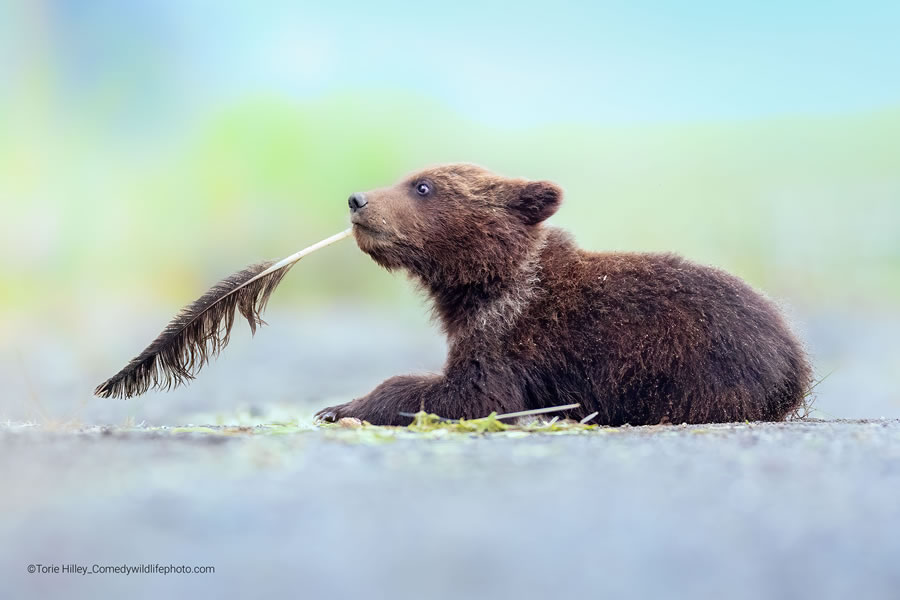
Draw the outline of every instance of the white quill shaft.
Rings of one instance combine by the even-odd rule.
[[[352,234],[352,227],[325,239],[299,251],[277,262],[245,283],[244,285],[249,284],[272,273],[273,272],[297,262],[304,257],[311,253],[348,237]]]

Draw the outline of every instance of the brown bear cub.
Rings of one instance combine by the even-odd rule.
[[[563,415],[577,420],[597,411],[595,422],[608,425],[782,420],[799,406],[810,385],[811,373],[803,348],[791,332],[774,304],[736,277],[671,254],[597,253],[579,249],[566,232],[541,225],[559,208],[563,194],[555,184],[502,177],[473,165],[449,165],[425,170],[390,187],[349,196],[354,235],[359,248],[387,270],[403,269],[427,291],[448,339],[449,353],[441,375],[391,377],[361,399],[320,411],[316,418],[327,422],[350,416],[379,425],[405,425],[411,419],[400,415],[424,410],[448,418],[468,418],[576,403],[581,406]]]

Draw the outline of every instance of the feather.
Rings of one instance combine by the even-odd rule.
[[[150,387],[167,390],[179,386],[194,378],[200,369],[227,346],[237,310],[247,320],[254,335],[258,325],[265,324],[261,317],[271,295],[292,265],[308,254],[349,236],[352,230],[348,229],[279,261],[267,261],[254,264],[216,284],[201,297],[181,310],[153,342],[119,372],[97,387],[93,393],[98,396],[127,398],[145,393]]]

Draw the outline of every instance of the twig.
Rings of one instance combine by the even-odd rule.
[[[577,408],[581,405],[578,403],[566,405],[522,411],[497,415],[495,419],[504,419],[520,417],[555,412]]]
[[[533,415],[542,414],[578,408],[581,404],[575,403],[566,405],[536,409],[496,415],[495,419],[506,419]],[[436,418],[442,422],[448,422],[455,423],[460,421],[457,419],[450,419],[437,416]],[[404,417],[414,418],[417,413],[401,412],[397,413]]]
[[[805,393],[801,401],[801,404],[797,406],[789,416],[790,420],[795,421],[804,420],[810,417],[815,410],[829,417],[834,418],[834,416],[814,407],[817,397],[813,393],[816,387],[833,374],[837,370],[835,368],[815,382]]]
[[[581,420],[580,420],[579,424],[586,424],[593,419],[599,414],[599,411],[595,411]]]
[[[837,369],[836,367],[829,372],[817,381],[807,390],[806,395],[808,395],[817,387],[823,382],[831,376]]]

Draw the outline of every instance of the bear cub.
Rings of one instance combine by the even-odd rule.
[[[400,415],[424,410],[447,418],[468,418],[576,403],[581,407],[559,415],[577,420],[598,411],[594,422],[607,425],[782,420],[800,405],[810,386],[811,370],[803,349],[774,304],[738,278],[715,268],[699,265],[672,254],[591,252],[578,248],[567,232],[541,224],[561,206],[562,190],[551,182],[505,178],[473,165],[458,164],[430,168],[389,187],[349,196],[353,234],[360,249],[387,270],[404,270],[428,293],[448,341],[448,354],[442,374],[392,377],[361,398],[320,411],[315,417],[324,422],[352,416],[377,425],[407,425],[412,419]]]

